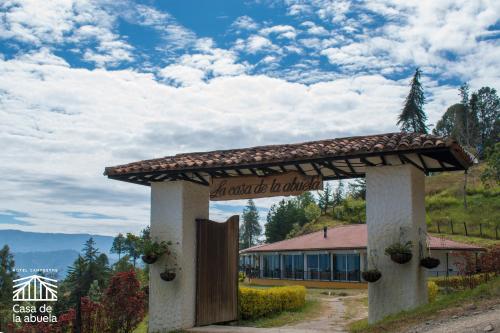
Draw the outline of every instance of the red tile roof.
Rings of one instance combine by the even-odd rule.
[[[388,133],[386,134],[350,137],[291,144],[261,146],[248,148],[179,154],[161,158],[141,161],[105,168],[104,174],[110,176],[119,176],[152,172],[185,171],[195,170],[200,171],[218,168],[234,168],[258,166],[273,163],[292,163],[317,159],[328,159],[346,156],[353,157],[361,157],[376,153],[390,153],[424,151],[431,152],[441,149],[453,154],[453,159],[466,168],[472,164],[471,158],[456,141],[428,134],[406,133]]]
[[[323,230],[270,244],[260,245],[247,249],[241,251],[241,253],[260,252],[294,251],[298,250],[302,251],[307,250],[323,250],[362,249],[366,249],[367,245],[367,224],[361,224],[359,225],[348,225],[329,228],[327,234],[327,239],[323,235]],[[484,248],[430,236],[430,247],[435,250],[439,249],[444,250],[464,250],[479,251],[484,250]]]

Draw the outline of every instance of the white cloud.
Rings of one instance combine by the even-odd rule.
[[[0,39],[6,39],[17,40],[38,47],[54,48],[59,47],[64,43],[87,44],[83,59],[96,62],[100,67],[107,63],[114,65],[120,62],[132,60],[133,56],[131,52],[132,48],[128,43],[113,32],[116,22],[116,17],[108,13],[98,1],[74,0],[58,0],[48,1],[26,0],[15,0],[2,3],[1,8],[4,17],[0,21]],[[96,43],[95,48],[91,43]]]
[[[233,27],[240,30],[254,30],[258,29],[259,25],[250,17],[245,15],[246,16],[241,16],[239,17],[233,22],[232,27]]]
[[[263,36],[275,35],[279,38],[295,39],[295,38],[297,34],[295,28],[289,25],[277,25],[270,27],[264,28],[259,31]]]
[[[183,152],[298,141],[395,130],[394,123],[407,87],[407,82],[395,82],[377,75],[354,77],[309,85],[289,82],[264,76],[221,76],[200,84],[177,88],[157,82],[154,76],[129,70],[118,71],[73,69],[62,63],[37,64],[26,59],[0,60],[0,89],[3,93],[0,109],[0,139],[4,144],[1,167],[3,175],[0,209],[26,212],[31,226],[18,226],[30,230],[79,232],[90,231],[113,234],[118,231],[138,230],[148,222],[148,189],[138,186],[107,180],[102,176],[103,166]],[[62,213],[70,211],[101,214],[110,217],[100,220],[82,219]],[[177,75],[182,81],[191,76],[196,81],[202,75],[191,67],[186,75],[179,66]],[[171,77],[175,68],[170,67]]]

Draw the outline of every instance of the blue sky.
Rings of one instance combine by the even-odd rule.
[[[87,232],[106,234],[140,230],[149,220],[149,189],[108,180],[102,174],[104,166],[184,152],[290,142],[396,131],[396,119],[408,89],[408,82],[416,67],[421,67],[427,100],[425,108],[432,126],[448,106],[459,101],[456,88],[466,80],[474,90],[484,85],[500,88],[500,3],[496,1],[294,1],[205,1],[10,0],[0,3],[0,170],[3,176],[0,180],[0,227],[34,231]],[[211,205],[212,218],[221,219],[241,211],[244,202],[234,201]],[[277,198],[256,201],[264,219],[266,210]]]

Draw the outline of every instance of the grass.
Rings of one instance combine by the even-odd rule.
[[[321,313],[322,304],[319,300],[311,298],[307,298],[305,305],[301,308],[296,310],[290,311],[285,311],[278,314],[273,315],[252,320],[243,320],[233,323],[237,326],[242,326],[263,328],[278,327],[282,326],[296,323],[305,320],[312,320]]]
[[[146,315],[142,322],[139,325],[133,332],[134,333],[147,333],[148,331],[148,316]]]
[[[354,322],[349,327],[350,333],[370,333],[393,332],[399,332],[404,330],[404,328],[436,317],[443,311],[461,310],[464,306],[488,300],[498,300],[500,296],[500,277],[497,278],[474,289],[456,292],[438,297],[437,301],[422,306],[412,311],[404,311],[394,315],[388,316],[377,324],[369,325],[366,319]]]
[[[496,245],[500,245],[500,240],[489,239],[487,238],[474,237],[461,235],[441,234],[435,233],[431,233],[431,235],[432,235],[439,238],[440,237],[444,237],[445,239],[449,239],[455,241],[468,244],[475,245],[483,247],[491,247]]]

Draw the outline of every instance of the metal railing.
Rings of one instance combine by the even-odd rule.
[[[361,282],[361,277],[360,270],[347,271],[333,271],[333,273],[329,270],[310,269],[306,270],[290,270],[270,269],[264,269],[245,267],[240,267],[240,271],[245,273],[246,276],[250,278],[263,278],[278,279],[301,280],[331,281],[344,281]]]

